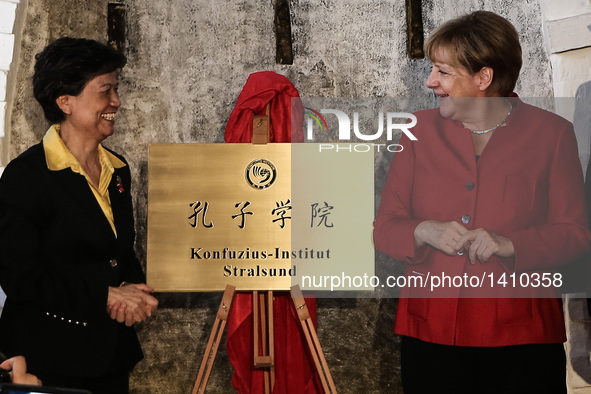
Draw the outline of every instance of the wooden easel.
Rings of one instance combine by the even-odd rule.
[[[254,331],[253,335],[254,357],[254,365],[258,368],[265,368],[264,375],[264,382],[265,394],[272,393],[275,378],[274,363],[273,316],[273,291],[266,291],[266,295],[253,290],[253,311]],[[314,326],[306,304],[300,288],[296,285],[291,288],[291,294],[308,346],[313,358],[315,366],[325,393],[330,394],[337,392]],[[234,286],[227,285],[223,295],[206,349],[193,390],[191,394],[204,394],[208,381],[236,291]],[[263,327],[262,334],[262,343],[263,355],[259,354],[259,327]]]
[[[254,364],[255,368],[264,368],[264,386],[265,394],[271,394],[275,383],[274,331],[273,326],[273,291],[260,292],[255,290],[253,294],[252,306],[254,327],[253,328]],[[299,286],[292,286],[291,295],[310,351],[312,356],[325,393],[330,394],[337,392],[305,301]],[[227,285],[222,298],[199,371],[192,394],[201,394],[205,392],[208,381],[236,291],[234,286]],[[253,132],[251,142],[255,144],[268,144],[270,137],[270,104],[267,104],[265,115],[253,115]],[[261,348],[259,344],[259,330],[261,334]],[[259,353],[262,346],[262,354]]]

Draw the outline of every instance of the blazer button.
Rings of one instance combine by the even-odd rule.
[[[466,224],[470,223],[471,217],[468,215],[463,215],[461,219],[462,223]]]
[[[115,259],[111,259],[109,263],[110,263],[111,267],[113,267],[113,268],[117,266],[118,264],[117,260]]]
[[[475,186],[474,182],[467,182],[465,186],[468,191],[469,191],[473,190]]]

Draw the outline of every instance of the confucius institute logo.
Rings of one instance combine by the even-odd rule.
[[[256,159],[248,164],[245,171],[245,176],[246,180],[251,187],[261,190],[271,187],[277,181],[277,170],[273,163],[265,159]]]

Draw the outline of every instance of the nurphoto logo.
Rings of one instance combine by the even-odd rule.
[[[414,114],[403,112],[386,112],[380,111],[377,115],[377,131],[370,133],[362,133],[359,126],[360,120],[359,112],[355,111],[353,113],[352,120],[346,112],[341,110],[329,108],[321,109],[318,111],[308,107],[304,107],[306,139],[310,141],[314,141],[314,128],[318,129],[322,131],[330,132],[324,115],[332,115],[336,116],[338,123],[338,141],[352,141],[351,128],[353,131],[353,139],[360,141],[367,141],[373,143],[344,144],[340,143],[323,143],[319,145],[319,151],[329,151],[368,152],[372,147],[379,152],[381,148],[385,148],[390,152],[399,152],[403,150],[402,145],[393,143],[395,131],[400,131],[406,135],[410,140],[415,141],[419,140],[409,130],[417,124],[417,119]],[[378,139],[385,137],[388,143],[375,143]]]

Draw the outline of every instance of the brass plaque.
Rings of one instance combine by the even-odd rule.
[[[354,274],[373,274],[373,248],[371,244],[371,232],[373,217],[373,152],[323,152],[320,144],[274,144],[263,145],[243,144],[151,144],[149,157],[148,214],[148,249],[147,274],[148,284],[158,291],[223,291],[228,283],[240,290],[287,290],[294,284],[301,284],[302,275],[338,275],[350,265]],[[327,289],[320,286],[303,286],[303,289]]]

